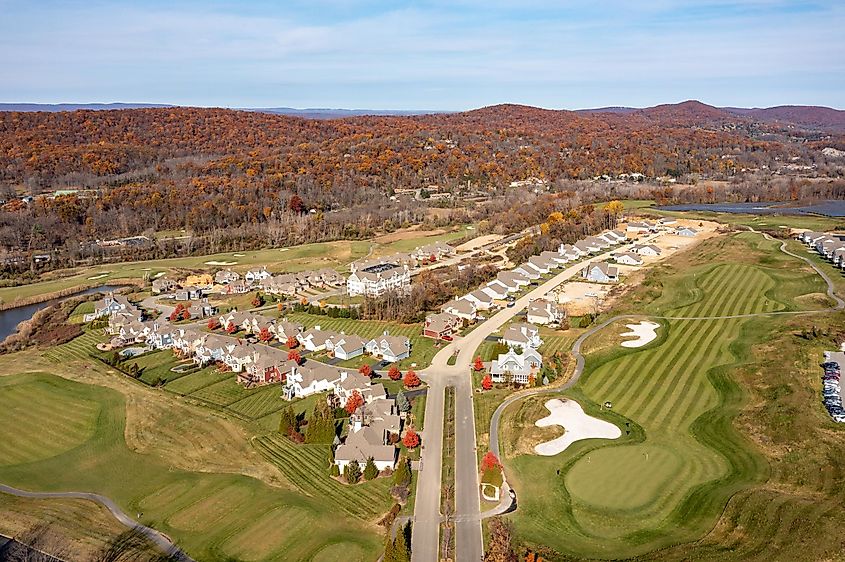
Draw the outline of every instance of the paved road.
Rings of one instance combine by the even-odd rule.
[[[644,315],[617,315],[592,328],[580,336],[573,345],[571,352],[577,361],[572,377],[563,385],[552,388],[539,388],[526,390],[510,396],[499,405],[491,418],[490,431],[490,449],[501,459],[499,448],[499,429],[502,412],[510,405],[529,396],[552,393],[559,393],[575,385],[583,372],[585,359],[580,350],[585,340],[595,333],[603,329],[612,323],[622,319],[640,318]],[[695,317],[661,316],[648,316],[652,318],[672,320],[705,320],[732,319],[781,315],[790,314],[812,314],[827,313],[845,309],[845,301],[835,293],[833,282],[826,272],[821,269],[811,259],[792,253],[786,249],[786,241],[779,246],[782,252],[805,262],[819,274],[827,285],[827,295],[837,304],[826,309],[807,311],[791,311],[769,312],[738,315]],[[511,510],[513,501],[509,493],[510,489],[505,481],[505,488],[502,500],[498,506],[482,514],[482,518],[490,517],[504,513]],[[768,239],[772,238],[767,234],[763,234]]]
[[[456,502],[456,559],[462,561],[479,561],[483,554],[479,486],[473,402],[473,391],[469,371],[477,350],[485,339],[526,308],[530,301],[544,296],[564,282],[578,275],[587,263],[583,261],[569,267],[515,301],[514,306],[502,309],[480,324],[466,336],[459,338],[442,348],[433,358],[431,366],[420,374],[431,387],[426,407],[425,448],[422,452],[422,468],[418,481],[412,541],[414,562],[432,562],[438,560],[438,529],[441,518],[439,508],[440,475],[442,464],[443,389],[449,385],[455,386],[456,430],[455,486]],[[622,245],[590,258],[595,261],[604,259],[630,245]],[[457,353],[455,365],[448,365],[448,360]],[[431,400],[433,391],[441,397],[437,402]]]
[[[50,498],[61,498],[82,499],[96,502],[106,507],[119,522],[127,527],[138,531],[147,537],[163,551],[174,559],[185,562],[193,562],[193,559],[180,549],[165,535],[156,530],[139,523],[127,515],[109,498],[98,494],[85,492],[35,492],[18,489],[7,485],[0,484],[0,492],[20,497],[41,499]]]

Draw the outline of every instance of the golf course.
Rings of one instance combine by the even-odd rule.
[[[503,440],[509,482],[519,493],[519,509],[510,517],[521,540],[550,556],[621,558],[646,555],[672,558],[670,547],[692,543],[711,531],[733,495],[766,482],[772,470],[764,454],[735,428],[735,418],[749,402],[735,375],[754,363],[753,348],[772,338],[784,324],[813,316],[746,316],[761,313],[824,309],[834,304],[824,295],[826,284],[808,265],[779,251],[780,243],[752,232],[713,238],[653,268],[625,302],[607,315],[634,313],[662,322],[656,340],[643,347],[631,349],[618,345],[618,335],[626,331],[625,320],[616,321],[586,340],[586,367],[579,383],[564,395],[579,401],[587,413],[617,424],[623,432],[621,439],[580,441],[552,458],[530,454],[530,447],[507,447],[522,432],[532,435],[531,424],[544,415],[536,398],[512,405],[505,411]],[[610,402],[610,411],[600,406]]]

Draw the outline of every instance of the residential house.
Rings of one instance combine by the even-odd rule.
[[[287,359],[288,352],[267,346],[255,346],[258,348],[251,363],[247,364],[244,370],[238,374],[237,382],[244,385],[249,386],[277,383],[284,383],[297,366],[296,362]]]
[[[490,373],[493,381],[499,383],[514,383],[524,385],[529,384],[531,377],[537,377],[542,365],[542,356],[536,349],[529,347],[523,347],[520,353],[514,348],[509,349],[506,353],[500,355],[491,362]]]
[[[492,298],[492,299],[501,301],[505,299],[510,291],[509,288],[499,281],[491,281],[481,289],[481,291]]]
[[[477,314],[476,306],[470,301],[462,298],[452,300],[441,306],[441,311],[452,314],[468,321],[474,321]]]
[[[244,294],[250,292],[250,286],[243,279],[239,279],[228,283],[225,287],[224,294]]]
[[[321,351],[327,348],[327,343],[331,338],[341,336],[339,333],[327,330],[323,331],[319,325],[311,329],[300,333],[296,336],[300,344],[306,351]]]
[[[558,252],[548,251],[542,251],[539,257],[546,261],[546,263],[553,263],[557,266],[561,266],[565,264],[570,261],[568,257]]]
[[[578,241],[573,245],[574,249],[578,251],[580,256],[587,255],[601,251],[601,246],[595,242],[591,242],[585,239]]]
[[[261,266],[263,267],[250,269],[244,276],[246,282],[251,285],[259,283],[259,282],[272,276],[272,274],[267,270],[265,266]]]
[[[190,285],[182,288],[175,291],[174,295],[176,301],[188,301],[203,298],[203,289],[197,286]]]
[[[455,249],[446,243],[440,242],[436,242],[431,244],[425,245],[417,248],[410,254],[417,262],[430,261],[439,261],[447,257],[452,256],[456,253]]]
[[[241,277],[238,273],[228,269],[224,270],[221,270],[215,273],[214,278],[214,282],[218,284],[228,285],[237,281],[241,279]]]
[[[680,227],[675,230],[675,234],[679,236],[686,237],[693,237],[697,236],[699,232],[695,228],[689,227]]]
[[[565,309],[557,303],[546,299],[537,299],[529,302],[526,319],[529,323],[542,325],[555,324],[559,324],[566,316]]]
[[[605,262],[590,262],[582,271],[582,276],[585,280],[600,283],[614,283],[618,281],[618,268]]]
[[[390,443],[389,438],[390,431],[384,427],[392,422],[384,421],[377,423],[371,422],[363,412],[360,417],[368,420],[364,422],[352,420],[352,426],[343,444],[339,445],[335,452],[334,461],[341,473],[345,470],[346,466],[354,461],[358,463],[362,469],[367,463],[370,458],[379,471],[394,469],[398,449]],[[366,405],[361,407],[366,409]],[[394,416],[397,420],[399,416]]]
[[[636,245],[631,248],[631,252],[644,256],[655,257],[659,256],[661,252],[660,248],[654,245]]]
[[[657,230],[657,226],[655,224],[648,221],[644,221],[640,222],[628,222],[626,229],[629,232],[644,233],[653,232]]]
[[[366,352],[384,361],[393,362],[398,362],[410,357],[411,345],[409,338],[402,336],[390,336],[386,331],[383,335],[372,339],[366,344]]]
[[[237,373],[244,372],[249,365],[254,362],[259,349],[255,345],[236,340],[236,345],[226,348],[226,352],[222,359],[223,363],[233,372]]]
[[[286,342],[289,337],[297,337],[302,332],[303,328],[301,324],[292,322],[285,320],[281,320],[276,322],[272,331],[280,342]]]
[[[426,317],[423,332],[424,336],[438,339],[451,338],[453,334],[459,331],[463,325],[463,320],[459,317],[446,312],[442,312],[437,314],[433,314]]]
[[[106,317],[118,312],[133,311],[138,309],[123,295],[117,294],[110,292],[102,299],[96,302],[92,313],[86,314],[83,318],[85,322],[89,322],[95,319]]]
[[[541,346],[543,342],[540,336],[539,329],[537,326],[527,323],[517,323],[509,326],[502,335],[501,342],[511,347],[533,348],[537,348]]]
[[[509,292],[516,292],[522,287],[528,286],[530,283],[532,278],[539,278],[539,273],[525,273],[516,269],[509,271],[500,271],[497,275],[496,280],[501,283],[507,288]]]
[[[358,356],[363,355],[366,341],[357,335],[351,334],[347,335],[341,333],[326,340],[326,349],[332,352],[335,357],[343,360],[347,360]]]
[[[643,260],[638,254],[631,252],[621,252],[613,256],[615,260],[618,264],[634,266],[638,266],[643,264]]]
[[[533,267],[541,274],[547,274],[553,269],[557,268],[558,264],[556,261],[550,260],[541,256],[533,256],[528,259],[527,264]]]
[[[583,252],[574,246],[573,245],[561,244],[558,250],[559,254],[567,259],[567,261],[574,261],[578,259],[582,256],[587,254],[589,252]]]
[[[473,304],[477,310],[489,310],[493,305],[493,297],[487,293],[480,289],[479,289],[461,297],[463,300],[467,300]]]
[[[167,293],[171,292],[179,286],[177,282],[165,276],[156,278],[152,282],[152,292],[156,294]]]

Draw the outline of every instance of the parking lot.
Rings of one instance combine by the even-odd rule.
[[[832,419],[837,422],[845,423],[845,408],[843,408],[842,399],[841,365],[845,365],[845,353],[841,352],[825,352],[825,362],[821,365],[823,369],[822,382],[822,388],[823,402]]]

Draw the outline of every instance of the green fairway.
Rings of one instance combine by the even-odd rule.
[[[344,496],[314,492],[310,497],[293,491],[270,487],[254,479],[240,475],[187,472],[166,464],[156,455],[134,453],[124,442],[124,399],[112,389],[77,383],[46,374],[33,373],[3,377],[0,381],[0,412],[17,412],[22,404],[33,406],[25,421],[0,425],[0,439],[9,450],[18,449],[17,457],[0,465],[0,482],[27,489],[51,491],[93,491],[114,499],[129,514],[141,513],[142,521],[167,533],[198,560],[263,560],[268,559],[293,560],[320,559],[342,551],[346,560],[371,560],[377,558],[382,538],[361,519],[371,520],[388,501],[387,482],[375,482],[349,489]],[[291,446],[283,455],[297,455],[291,462],[312,486],[341,487],[327,476],[327,447],[319,451]],[[353,509],[360,518],[347,515]]]
[[[748,360],[751,349],[777,326],[777,317],[694,319],[830,306],[826,298],[807,300],[804,295],[824,293],[824,282],[800,261],[777,252],[778,243],[750,233],[711,239],[650,272],[635,298],[625,300],[622,311],[686,318],[665,320],[655,343],[638,350],[607,345],[588,355],[584,375],[571,394],[588,412],[627,428],[621,439],[614,441],[591,440],[579,442],[554,458],[518,453],[508,460],[508,475],[519,495],[519,509],[512,518],[519,536],[530,544],[581,557],[630,557],[698,538],[711,528],[732,494],[766,478],[768,464],[732,426],[732,420],[745,399],[731,374]],[[502,426],[519,425],[512,408],[508,409]],[[611,325],[595,338],[623,329],[624,319]],[[612,411],[599,412],[596,405],[611,401]]]

